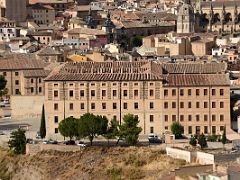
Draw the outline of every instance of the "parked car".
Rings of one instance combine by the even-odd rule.
[[[63,144],[70,145],[75,145],[75,141],[73,140],[69,140],[67,141]]]
[[[40,133],[39,130],[36,134],[36,139],[41,139]]]
[[[32,139],[26,139],[26,143],[31,144],[35,144],[35,141]]]
[[[86,147],[86,143],[85,145],[83,141],[80,141],[76,144],[81,147]]]
[[[9,107],[10,106],[9,101],[10,100],[5,99],[0,102],[0,107]]]
[[[4,135],[3,131],[0,131],[0,135]]]
[[[45,140],[44,139],[43,144],[57,144],[59,143],[55,140],[49,139],[51,140]]]
[[[157,135],[153,134],[149,134],[148,137],[149,143],[155,143],[159,144],[163,142],[162,141]]]

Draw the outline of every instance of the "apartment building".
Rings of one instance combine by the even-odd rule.
[[[11,21],[5,18],[0,18],[0,41],[10,40],[11,38],[15,38],[20,36],[20,29],[16,27],[16,23],[15,21]]]
[[[40,43],[43,44],[47,45],[51,43],[54,38],[55,35],[53,31],[38,31],[30,32],[30,30],[27,34],[27,36],[34,39]]]
[[[28,58],[19,56],[17,57],[12,57],[5,59],[1,59],[0,62],[0,75],[4,75],[7,82],[6,88],[8,89],[8,94],[11,95],[44,95],[44,79],[49,73],[49,71],[43,69],[46,65],[43,61],[32,59],[34,58]]]
[[[139,125],[143,128],[142,134],[155,133],[159,135],[169,130],[172,123],[178,120],[184,127],[184,134],[189,135],[203,133],[207,134],[209,133],[218,134],[223,130],[224,126],[230,127],[230,114],[229,77],[225,74],[226,66],[222,63],[194,64],[162,64],[154,62],[81,62],[77,63],[66,63],[56,68],[45,80],[45,104],[47,124],[47,134],[48,138],[53,138],[60,137],[58,130],[59,122],[65,118],[72,116],[78,118],[85,113],[89,112],[94,114],[107,116],[110,121],[114,117],[121,123],[124,115],[130,113],[138,116],[140,121]]]
[[[33,4],[33,5],[28,7],[28,12],[30,16],[31,17],[32,17],[35,23],[40,25],[42,24],[47,25],[52,24],[55,20],[55,12],[54,8],[48,5],[37,4]]]
[[[72,0],[29,0],[30,5],[31,4],[35,4],[38,3],[44,5],[48,5],[55,9],[56,14],[58,12],[63,12],[67,9],[71,7],[74,3],[74,1]]]

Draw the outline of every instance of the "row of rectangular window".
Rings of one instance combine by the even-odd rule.
[[[15,80],[15,85],[19,85],[19,80]],[[34,83],[34,81],[35,80],[31,79],[31,83]],[[38,82],[41,83],[42,81],[40,78]]]
[[[187,118],[188,121],[192,121],[193,120],[193,116],[191,115],[183,116],[185,115],[181,115],[180,114],[179,119],[182,123],[185,119],[186,116]],[[214,115],[213,113],[211,116],[212,117],[211,119],[214,123],[217,120],[216,117],[215,113]],[[177,120],[177,115],[172,115],[172,122],[176,122]],[[195,119],[197,122],[201,120],[201,119],[200,115],[195,115]],[[164,115],[164,121],[167,122],[169,121],[169,115]],[[224,121],[224,116],[222,113],[219,117],[220,122],[221,121]],[[204,115],[203,118],[204,121],[208,121],[208,115]]]
[[[91,97],[95,97],[96,93],[95,90],[92,90],[90,91]],[[69,93],[69,97],[74,97],[74,90],[70,90]],[[80,97],[84,97],[85,96],[85,92],[84,90],[80,90]],[[134,90],[133,93],[134,96],[139,96],[139,90]],[[154,91],[155,90],[151,89],[149,91],[149,96],[154,96]],[[128,96],[128,90],[123,90],[123,96],[126,97]],[[102,96],[105,97],[107,93],[107,90],[102,90]],[[199,96],[200,94],[200,89],[196,89],[196,96]],[[112,93],[113,96],[117,96],[117,90],[113,90]],[[164,92],[164,96],[167,97],[168,95],[168,90],[165,89]],[[184,91],[182,88],[180,91],[180,96],[184,96]],[[206,89],[204,89],[204,96],[207,96],[208,94],[208,90]],[[58,92],[56,89],[54,92],[54,97],[58,97]],[[220,95],[223,96],[224,94],[224,89],[220,89]],[[212,89],[212,95],[215,96],[216,94],[216,90],[214,89]],[[172,96],[176,96],[176,89],[172,92]],[[188,91],[188,96],[191,96],[192,94],[190,90],[192,89],[190,89]]]
[[[176,89],[172,89],[172,96],[176,96],[177,95],[177,91]],[[188,89],[187,91],[187,95],[190,96],[192,96],[192,89]],[[200,89],[196,89],[195,91],[195,95],[198,96],[200,96]],[[211,95],[214,96],[216,95],[216,89],[211,89]],[[170,90],[165,89],[164,91],[164,95],[166,98],[169,94],[168,91]],[[181,95],[179,96],[184,96],[184,89],[180,89],[179,94]],[[204,89],[203,95],[206,96],[208,95],[208,89]],[[220,89],[219,92],[219,93],[222,97],[224,94],[224,89]]]
[[[105,83],[102,83],[101,86],[104,87],[108,84]],[[123,86],[127,86],[129,84],[127,83],[122,83]],[[119,83],[112,83],[112,86],[115,86]],[[134,86],[139,86],[139,83],[134,83]],[[153,83],[149,83],[149,86],[153,86],[155,84]],[[75,86],[74,85],[73,83],[71,83],[67,85],[71,86]],[[85,86],[85,84],[84,83],[80,83],[80,86]],[[57,87],[59,85],[56,83],[55,82],[54,87]],[[90,86],[95,86],[95,83],[91,83]]]
[[[135,102],[134,105],[134,109],[139,109],[139,103]],[[73,103],[69,103],[69,110],[74,110]],[[154,109],[154,103],[152,102],[149,103],[149,108],[152,109]],[[123,109],[128,109],[128,103],[123,103]],[[80,103],[80,109],[83,110],[85,109],[84,103]],[[93,111],[96,107],[95,103],[91,103],[91,108]],[[117,103],[112,103],[112,107],[113,109],[117,109]],[[54,110],[58,110],[58,103],[54,103]],[[102,103],[102,109],[107,109],[107,107],[106,103]]]
[[[195,134],[200,134],[202,133],[201,131],[201,127],[199,126],[195,126]],[[207,130],[210,128],[208,126],[204,126],[203,132],[205,134],[211,133]],[[188,128],[188,134],[193,134],[193,127],[191,126],[186,127]],[[216,134],[216,126],[212,126],[212,132],[211,132],[212,134]],[[224,131],[224,126],[220,126],[219,129],[220,131]],[[167,126],[165,126],[165,130],[167,130],[170,128]]]
[[[7,72],[3,72],[3,76],[7,76]],[[15,76],[19,76],[19,72],[15,72]]]
[[[164,102],[164,108],[167,109],[169,108],[169,104],[168,102]],[[176,102],[172,102],[172,104],[171,108],[175,108],[177,107],[177,103]],[[180,108],[185,108],[185,102],[180,102]],[[187,108],[193,108],[192,106],[192,102],[188,102],[187,104]],[[204,108],[208,108],[208,102],[204,102],[203,105]],[[212,106],[210,107],[215,108],[217,107],[216,102],[212,102]],[[224,102],[220,102],[219,105],[220,108],[224,108]],[[200,108],[200,102],[196,102],[196,106],[194,107],[199,108]]]
[[[95,90],[91,90],[90,93],[91,97],[95,97],[96,96],[96,92]],[[133,94],[135,97],[139,96],[139,92],[138,90],[134,90],[133,93]],[[107,91],[106,90],[102,90],[102,94],[101,92],[102,97],[106,97],[107,93]],[[123,97],[127,97],[128,95],[128,90],[123,90]],[[74,97],[74,90],[70,90],[69,93],[69,97]],[[80,97],[84,97],[85,96],[85,92],[84,90],[80,90]],[[117,96],[117,90],[113,90],[112,92],[112,96],[115,97]],[[149,90],[149,96],[154,96],[154,90]],[[59,94],[57,89],[56,91],[55,89],[54,93],[54,97],[58,97]]]

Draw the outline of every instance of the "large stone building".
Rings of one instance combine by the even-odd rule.
[[[0,0],[0,16],[3,17],[7,18],[7,19],[16,21],[17,23],[24,22],[26,21],[27,13],[27,0]]]
[[[207,134],[219,134],[225,127],[230,128],[230,113],[229,80],[228,76],[225,72],[226,68],[225,64],[219,63],[195,64],[162,64],[154,62],[94,62],[66,63],[54,70],[45,80],[45,104],[47,124],[47,138],[59,138],[58,126],[60,121],[70,116],[78,118],[85,113],[92,113],[106,116],[110,119],[115,118],[121,123],[123,116],[130,113],[138,116],[140,121],[139,125],[143,128],[142,134],[156,133],[160,135],[166,131],[170,131],[170,127],[172,123],[178,121],[184,126],[184,134],[188,135],[204,133]]]
[[[240,30],[240,5],[239,1],[223,1],[219,2],[202,2],[200,6],[200,10],[196,17],[200,20],[199,21],[198,30],[205,31],[214,31],[222,33],[230,33],[239,32]]]
[[[56,13],[59,12],[63,12],[67,9],[71,7],[74,3],[74,1],[72,0],[29,0],[30,5],[31,4],[35,4],[38,3],[44,5],[49,5],[54,8]]]
[[[188,0],[184,0],[182,5],[178,8],[178,14],[177,31],[178,33],[191,32],[195,31],[196,32],[216,32],[224,34],[230,34],[240,32],[240,1],[237,0],[233,1],[212,1],[202,2],[198,1],[197,3],[193,3],[193,7]]]
[[[49,74],[49,70],[43,70],[46,65],[43,61],[37,60],[33,58],[21,57],[19,54],[18,57],[9,57],[6,59],[1,59],[0,62],[0,75],[3,75],[7,81],[7,83],[6,87],[8,90],[8,95],[44,95],[44,78]]]

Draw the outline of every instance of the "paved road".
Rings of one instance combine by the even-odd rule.
[[[7,146],[7,143],[9,139],[10,135],[11,132],[19,128],[20,127],[26,127],[26,137],[29,138],[34,139],[37,131],[39,131],[40,123],[40,119],[34,118],[28,119],[30,118],[22,119],[18,119],[4,118],[0,118],[0,132],[3,132],[4,134],[5,135],[0,135],[0,145],[5,146]]]

